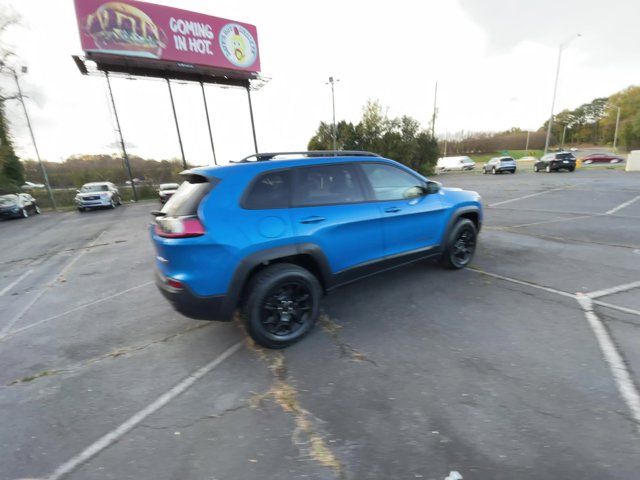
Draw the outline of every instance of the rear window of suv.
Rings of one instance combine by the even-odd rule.
[[[210,180],[203,176],[199,175],[191,175],[186,181],[182,183],[161,210],[165,215],[170,217],[195,216],[200,203],[206,195],[219,180],[215,179]]]
[[[562,160],[570,160],[575,159],[575,156],[571,153],[558,153],[560,154],[556,154],[556,158]]]

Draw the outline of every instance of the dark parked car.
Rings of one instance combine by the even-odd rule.
[[[593,154],[587,155],[581,158],[582,164],[586,165],[594,163],[603,163],[614,164],[621,163],[625,160],[621,157],[616,155],[605,153],[595,153]]]
[[[515,160],[512,157],[507,156],[503,157],[497,157],[493,158],[483,166],[483,174],[491,173],[495,174],[507,172],[515,174],[517,169]]]
[[[562,152],[555,152],[546,154],[538,161],[534,165],[534,171],[538,172],[542,170],[549,172],[562,170],[566,170],[570,172],[574,172],[576,165],[576,158],[573,153],[564,151]]]
[[[397,162],[364,152],[316,152],[294,152],[294,158],[275,159],[279,154],[260,154],[231,165],[198,168],[183,173],[185,181],[157,215],[151,234],[156,250],[156,278],[160,290],[179,312],[196,319],[230,320],[236,307],[243,307],[248,334],[258,343],[269,348],[282,348],[302,338],[312,327],[318,317],[321,294],[361,278],[415,261],[436,258],[447,268],[458,269],[466,267],[472,259],[482,221],[480,197],[476,192],[444,187]]]
[[[0,218],[26,218],[32,214],[40,214],[40,210],[35,199],[31,195],[24,193],[0,196]]]

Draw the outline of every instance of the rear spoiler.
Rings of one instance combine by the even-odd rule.
[[[185,181],[187,181],[190,183],[207,183],[215,179],[210,178],[202,174],[195,172],[191,170],[183,170],[179,175],[183,177]]]

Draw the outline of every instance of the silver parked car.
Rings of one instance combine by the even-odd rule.
[[[76,206],[80,212],[96,208],[114,208],[122,203],[120,194],[118,189],[112,182],[92,182],[84,185],[77,192],[75,199]]]
[[[483,174],[491,173],[494,174],[506,172],[515,173],[517,168],[515,160],[512,157],[506,156],[502,157],[495,157],[493,158],[483,166]]]

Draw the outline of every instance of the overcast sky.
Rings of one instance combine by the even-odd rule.
[[[640,11],[639,0],[538,0],[342,1],[328,0],[321,2],[245,0],[158,0],[154,2],[254,24],[258,27],[263,75],[272,80],[253,96],[259,147],[263,151],[304,149],[320,120],[331,121],[331,96],[326,81],[329,74],[341,79],[336,89],[337,118],[357,122],[366,99],[376,99],[389,108],[389,115],[411,114],[426,126],[432,113],[434,82],[439,81],[437,133],[505,129],[515,126],[536,130],[549,115],[558,44],[575,33],[583,33],[564,52],[556,111],[573,107],[640,82],[640,55],[637,27]],[[0,4],[12,6],[22,17],[22,24],[5,36],[29,71],[22,81],[42,158],[57,161],[78,153],[114,153],[115,132],[104,79],[81,76],[70,56],[81,53],[73,0],[0,0]],[[177,158],[180,154],[166,85],[160,81],[116,79],[112,80],[124,133],[132,154],[159,159]],[[246,93],[242,90],[207,87],[218,155],[223,162],[253,153]],[[175,85],[174,92],[188,162],[204,165],[212,161],[199,85]],[[35,157],[21,112],[14,103],[7,109],[18,154],[24,158]],[[14,90],[7,78],[0,80],[5,91]]]

